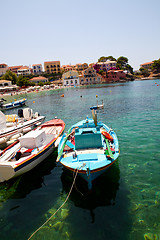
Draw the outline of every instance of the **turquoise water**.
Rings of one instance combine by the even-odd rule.
[[[120,155],[118,160],[107,172],[94,182],[92,192],[88,193],[86,186],[81,178],[76,178],[76,185],[67,202],[54,218],[50,221],[34,235],[32,239],[40,239],[86,240],[90,239],[95,240],[106,239],[113,240],[144,239],[146,233],[152,240],[155,236],[160,237],[160,195],[159,178],[160,160],[159,141],[160,135],[159,131],[160,127],[160,88],[155,82],[160,85],[160,80],[151,81],[137,81],[111,85],[101,85],[94,87],[87,87],[56,90],[37,93],[32,93],[22,96],[28,99],[28,106],[42,115],[45,115],[47,120],[57,116],[65,121],[67,130],[73,124],[78,121],[84,119],[87,115],[91,116],[89,107],[95,105],[97,100],[96,95],[98,95],[99,105],[104,100],[104,110],[98,113],[98,120],[102,121],[114,129],[118,136],[120,147]],[[56,151],[40,165],[28,173],[18,178],[5,183],[0,183],[0,239],[7,240],[14,239],[19,240],[28,239],[32,233],[44,223],[59,207],[64,201],[68,194],[74,177],[69,173],[63,170],[61,166],[55,162],[57,154]],[[8,99],[15,99],[15,96]],[[64,93],[64,98],[60,97]]]

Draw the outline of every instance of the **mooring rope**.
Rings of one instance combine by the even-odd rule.
[[[77,191],[78,192],[83,196],[84,194],[77,188],[76,181],[74,185],[75,187],[75,188]],[[74,171],[73,174],[73,179],[76,173],[75,172],[77,171]]]
[[[78,173],[78,170],[84,166],[82,164],[82,166],[76,169],[75,174],[72,185],[70,189],[69,193],[65,200],[62,204],[56,211],[56,212],[49,217],[50,218],[46,220],[37,230],[33,233],[32,234],[28,239],[29,240],[41,229],[44,225],[50,221],[51,218],[52,220],[52,217],[56,215],[56,214],[64,205],[67,201],[72,191],[73,187],[75,183],[76,178]]]

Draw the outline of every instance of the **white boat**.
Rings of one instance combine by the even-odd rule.
[[[60,136],[64,133],[65,123],[60,119],[53,119],[41,125],[23,136],[19,138],[19,140],[4,150],[0,155],[0,182],[3,182],[12,178],[16,177],[29,171],[36,166],[51,154],[59,142],[60,140]]]
[[[38,116],[40,115],[36,112],[34,115],[31,108],[26,108],[24,109],[19,109],[18,115],[15,114],[11,115],[4,115],[0,110],[0,146],[1,148],[5,147],[6,142],[8,141],[14,136],[17,135],[17,137],[20,137],[16,134],[18,134],[22,133],[23,134],[31,130],[44,121],[45,117],[46,116]]]
[[[24,105],[25,105],[25,104],[27,100],[26,98],[21,99],[13,101],[14,102],[4,104],[4,100],[5,102],[6,100],[2,98],[0,100],[0,108],[4,110],[10,109],[14,108],[21,107]]]

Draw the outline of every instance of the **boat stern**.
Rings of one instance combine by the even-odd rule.
[[[10,165],[5,164],[1,163],[0,166],[0,182],[3,182],[8,180],[14,177],[15,176],[15,172],[13,167]]]

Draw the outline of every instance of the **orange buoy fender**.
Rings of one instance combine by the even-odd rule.
[[[111,141],[113,141],[113,137],[107,132],[105,131],[103,131],[101,132],[103,136],[107,139]]]

